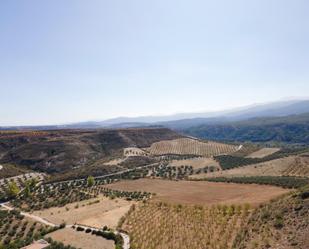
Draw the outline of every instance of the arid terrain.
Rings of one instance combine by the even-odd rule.
[[[67,130],[36,132],[4,132],[0,133],[1,165],[0,176],[1,190],[0,233],[5,249],[12,244],[16,249],[30,244],[32,240],[43,238],[50,243],[51,249],[63,248],[110,249],[199,249],[203,248],[216,249],[249,249],[258,248],[307,249],[309,227],[307,211],[308,207],[309,165],[308,149],[304,147],[289,148],[267,147],[251,144],[227,143],[193,139],[164,128],[147,128],[131,129],[75,130]]]
[[[118,190],[137,191],[144,191],[157,194],[153,199],[172,203],[185,204],[211,205],[218,204],[243,204],[248,203],[255,205],[268,201],[289,191],[281,188],[267,186],[220,183],[189,181],[173,181],[163,180],[141,179],[140,180],[130,181],[123,181],[108,185],[109,188]]]

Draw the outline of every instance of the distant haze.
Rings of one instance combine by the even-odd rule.
[[[98,0],[89,1],[77,0],[59,0],[47,1],[30,0],[26,1],[0,1],[0,8],[0,126],[64,124],[85,121],[98,121],[118,117],[126,117],[168,115],[178,113],[202,113],[230,109],[259,103],[272,102],[292,97],[298,99],[309,96],[309,32],[307,32],[309,24],[309,2],[305,0],[250,0],[224,0],[214,1],[196,0],[188,1],[176,0],[164,1],[120,0],[116,1]]]

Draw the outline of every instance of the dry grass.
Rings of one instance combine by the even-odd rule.
[[[187,159],[179,160],[172,160],[168,165],[173,167],[173,166],[177,167],[184,166],[191,166],[194,168],[192,169],[197,169],[206,167],[213,166],[216,168],[221,170],[221,168],[218,162],[213,159],[213,158],[200,157],[198,158]]]
[[[90,249],[114,249],[115,247],[114,242],[111,240],[107,240],[102,237],[89,234],[88,234],[84,232],[78,232],[74,230],[71,228],[66,228],[64,229],[58,230],[50,234],[46,235],[46,237],[50,237],[54,240],[64,243],[65,245],[69,245],[73,246],[77,248]]]
[[[120,164],[126,160],[125,158],[115,158],[117,159],[113,159],[109,161],[104,163],[104,165],[111,166],[115,166]]]
[[[253,176],[305,176],[309,177],[309,156],[290,156],[261,163],[232,169],[228,170],[204,174],[193,175],[189,178],[200,179],[207,177],[230,177]]]
[[[51,222],[56,224],[60,224],[64,222],[68,224],[74,224],[76,223],[94,227],[101,228],[105,225],[111,228],[116,228],[119,220],[129,209],[134,202],[121,199],[114,199],[112,200],[102,196],[97,198],[91,199],[85,201],[77,202],[69,204],[64,207],[55,207],[47,209],[40,211],[35,211],[34,214],[43,218]]]
[[[238,146],[231,145],[208,141],[210,142],[202,142],[194,139],[186,138],[179,138],[181,139],[170,140],[157,142],[152,144],[150,148],[148,148],[149,152],[153,155],[166,155],[170,154],[185,155],[197,155],[201,156],[210,157],[216,155],[225,154],[235,152],[238,148]]]
[[[203,181],[175,181],[152,179],[138,179],[140,180],[128,181],[122,181],[108,185],[109,188],[114,189],[132,191],[145,191],[157,194],[156,196],[152,199],[171,203],[194,204],[204,205],[223,204],[241,204],[248,203],[255,205],[266,202],[278,196],[288,192],[288,190],[277,187],[251,184],[216,183]]]
[[[263,148],[259,150],[252,153],[247,156],[247,158],[263,158],[272,154],[276,152],[280,151],[280,148]]]

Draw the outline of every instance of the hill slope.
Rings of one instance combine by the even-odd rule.
[[[25,166],[28,168],[45,172],[50,173],[62,172],[77,168],[91,165],[98,161],[106,160],[121,155],[124,147],[149,147],[152,143],[164,140],[175,139],[183,137],[168,129],[149,128],[147,129],[122,129],[82,130],[61,130],[55,131],[33,132],[29,131],[25,132],[0,132],[0,163],[10,163]]]
[[[257,118],[236,122],[227,122],[219,124],[210,124],[191,127],[187,129],[183,129],[183,133],[205,139],[209,139],[225,141],[243,141],[262,142],[277,141],[275,142],[294,143],[309,144],[309,113],[305,114],[297,115],[293,115],[285,117],[271,117]]]

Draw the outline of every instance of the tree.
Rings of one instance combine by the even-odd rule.
[[[87,185],[90,187],[94,185],[95,184],[95,180],[93,176],[88,176],[87,181]]]
[[[8,195],[11,197],[16,197],[20,191],[19,186],[18,188],[17,184],[13,181],[9,183],[8,186]]]
[[[29,184],[26,183],[26,185],[24,191],[25,196],[28,197],[31,195],[31,192]]]

